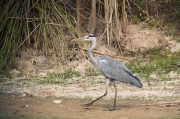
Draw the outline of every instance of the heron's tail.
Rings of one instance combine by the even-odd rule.
[[[131,83],[136,86],[140,88],[144,87],[143,86],[140,80],[135,76],[131,77],[134,79],[130,81],[132,82]]]
[[[140,88],[144,87],[143,86],[140,80],[130,72],[125,70],[124,71],[129,75],[126,75],[126,80],[124,82],[133,84],[134,85]]]

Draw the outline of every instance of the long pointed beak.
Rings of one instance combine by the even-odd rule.
[[[85,39],[85,37],[81,37],[77,38],[71,40],[73,41],[84,41]]]
[[[74,39],[70,40],[72,41],[79,41],[83,39],[81,38],[76,38]]]

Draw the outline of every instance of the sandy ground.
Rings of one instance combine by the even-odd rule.
[[[118,119],[116,118],[129,119],[145,118],[156,119],[179,119],[180,117],[180,104],[176,103],[168,104],[170,103],[157,102],[145,100],[122,100],[118,99],[117,107],[121,108],[118,110],[112,111],[108,111],[108,108],[112,106],[113,101],[111,100],[102,99],[90,107],[89,108],[85,108],[81,106],[82,104],[86,103],[91,100],[80,99],[76,99],[59,97],[60,98],[52,97],[45,98],[29,97],[18,97],[1,93],[0,102],[1,107],[0,108],[0,118],[3,119],[9,118],[10,119],[22,119],[20,118],[27,119],[34,119],[38,118],[47,119],[63,119],[61,118],[68,119],[95,119],[93,118],[100,119]],[[57,100],[58,99],[62,100],[62,103],[58,104],[53,103],[52,101],[56,99]]]
[[[87,119],[95,118],[99,119],[104,118],[102,119],[131,118],[173,118],[180,118],[180,80],[178,79],[170,81],[156,81],[148,82],[143,79],[142,80],[144,87],[141,89],[128,85],[117,82],[118,95],[117,102],[117,107],[121,109],[113,111],[108,111],[108,108],[113,106],[114,90],[114,86],[109,86],[108,95],[91,106],[87,108],[85,108],[81,105],[90,101],[96,98],[104,93],[105,85],[105,81],[103,76],[90,76],[92,77],[81,78],[83,77],[68,79],[69,85],[47,84],[39,84],[35,83],[30,80],[22,80],[21,78],[7,79],[0,83],[0,89],[1,93],[0,100],[0,118],[31,118],[46,118],[50,118],[80,119],[78,118]],[[55,100],[61,100],[61,103],[57,104],[53,102]]]

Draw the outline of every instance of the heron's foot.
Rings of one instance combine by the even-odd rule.
[[[84,107],[88,107],[94,103],[91,102],[89,103],[81,105]]]
[[[109,111],[120,110],[120,108],[112,107],[114,108],[108,108]]]

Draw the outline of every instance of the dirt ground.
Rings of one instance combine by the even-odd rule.
[[[121,109],[113,111],[108,111],[108,107],[109,108],[113,107],[114,90],[113,86],[109,86],[108,95],[102,99],[96,102],[91,106],[86,108],[81,105],[89,102],[103,94],[104,92],[105,80],[100,76],[95,77],[87,77],[83,79],[78,82],[75,81],[71,84],[65,86],[56,84],[38,84],[28,80],[21,80],[20,78],[14,79],[9,79],[5,81],[0,83],[0,119],[35,119],[39,118],[46,119],[58,119],[62,118],[67,119],[90,119],[94,118],[101,119],[115,119],[120,118],[131,119],[135,118],[166,119],[180,119],[180,86],[180,79],[169,81],[158,81],[147,82],[142,79],[142,82],[144,86],[142,89],[120,83],[117,82],[118,95],[117,100],[117,107]],[[54,103],[55,100],[59,100],[63,102],[60,103]],[[97,81],[92,83],[90,79]]]
[[[180,117],[180,105],[170,104],[164,105],[165,103],[161,105],[160,103],[156,102],[157,106],[153,101],[141,100],[118,100],[117,107],[121,108],[118,110],[112,111],[108,111],[108,108],[112,106],[113,100],[101,100],[97,102],[93,105],[87,108],[82,107],[81,105],[91,100],[77,99],[72,99],[60,97],[58,98],[50,97],[46,98],[28,97],[27,98],[19,97],[14,96],[1,93],[0,102],[1,107],[0,108],[0,118],[3,119],[9,118],[22,119],[20,118],[27,119],[34,119],[38,118],[47,119],[63,119],[61,118],[68,119],[95,119],[93,118],[102,119],[115,119],[120,118],[124,119],[145,118],[150,118],[155,119],[153,118],[164,119],[179,119]],[[51,102],[55,99],[61,99],[63,103],[57,104]]]

